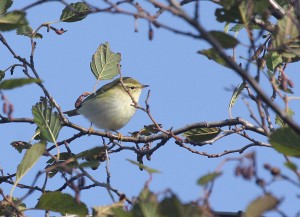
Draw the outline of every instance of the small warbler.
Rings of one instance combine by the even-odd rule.
[[[141,92],[143,88],[148,87],[148,85],[143,85],[133,78],[127,77],[122,78],[123,86],[119,78],[103,86],[83,100],[81,104],[76,108],[72,110],[63,112],[69,116],[73,116],[81,114],[97,127],[105,130],[116,131],[120,129],[125,126],[135,113],[136,109],[133,104],[132,97],[136,102],[138,102]],[[125,91],[124,86],[126,89]]]

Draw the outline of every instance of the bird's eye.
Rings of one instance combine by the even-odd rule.
[[[133,86],[131,86],[130,89],[133,90],[136,88]]]

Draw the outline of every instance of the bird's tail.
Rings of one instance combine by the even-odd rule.
[[[63,112],[63,113],[68,115],[69,117],[79,115],[77,112],[77,109],[72,109],[74,110],[71,110]]]

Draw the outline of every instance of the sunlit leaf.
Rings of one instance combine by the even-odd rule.
[[[18,28],[17,29],[16,31],[17,35],[21,35],[26,36],[30,38],[33,38],[33,32],[34,32],[32,28],[28,25],[24,25]],[[43,37],[40,33],[36,33],[34,36],[34,38],[38,38],[42,39]]]
[[[276,114],[275,123],[281,127],[286,126],[286,123],[277,115]],[[294,111],[289,108],[288,108],[287,112],[287,116],[291,118],[292,117],[293,117],[295,113],[294,112]]]
[[[220,43],[222,47],[226,49],[229,48],[233,48],[240,42],[237,39],[230,35],[220,31],[210,31],[209,33]]]
[[[282,55],[281,55],[276,52],[271,52],[273,53],[269,53],[266,55],[265,56],[267,68],[272,71],[274,71],[276,68],[277,67],[281,64],[282,64],[283,60],[282,59]]]
[[[121,59],[121,54],[119,53],[115,53],[110,50],[110,47],[108,42],[104,43],[106,44],[101,44],[98,48],[97,50],[92,57],[92,60],[90,64],[90,67],[94,75],[97,80],[108,80],[114,78],[119,72],[119,66]]]
[[[56,112],[52,113],[52,107],[47,105],[47,101],[43,100],[32,107],[32,113],[34,117],[34,121],[38,126],[41,131],[42,137],[48,141],[54,143],[55,143],[59,133],[62,126],[60,120],[60,118],[58,112]]]
[[[230,31],[238,33],[236,32],[238,32],[242,29],[244,28],[244,24],[237,24],[233,26],[230,30]]]
[[[123,208],[124,204],[123,202],[118,202],[116,203],[111,204],[113,205],[101,206],[93,207],[92,210],[93,213],[93,217],[110,217],[114,216],[114,210],[119,208]]]
[[[60,20],[64,22],[75,22],[79,21],[83,19],[90,13],[90,9],[88,5],[86,3],[80,2],[76,2],[78,3],[72,3],[68,5],[64,8],[60,17]]]
[[[203,186],[204,186],[213,181],[218,177],[222,175],[222,173],[220,172],[212,172],[214,173],[209,173],[201,177],[197,180],[197,184]]]
[[[230,100],[229,107],[229,112],[231,119],[232,117],[231,110],[232,108],[235,104],[238,98],[242,91],[245,87],[246,86],[244,82],[240,84],[235,88],[235,89]]]
[[[126,160],[133,164],[139,166],[139,168],[141,168],[145,170],[149,173],[153,174],[154,173],[161,173],[161,172],[157,170],[146,166],[142,164],[132,160],[128,159]]]
[[[77,201],[70,195],[58,191],[54,192],[49,192],[43,193],[38,202],[35,208],[38,209],[46,210],[55,212],[72,214],[77,215],[81,217],[86,217],[84,216],[88,215],[88,211],[87,207],[83,202],[77,203]]]
[[[274,148],[279,152],[289,156],[300,157],[300,135],[295,132],[294,130],[289,127],[283,127],[274,131],[269,137],[269,141]]]
[[[273,196],[269,194],[267,194],[263,196],[256,199],[249,204],[245,212],[245,217],[260,217],[267,211],[268,211],[272,210],[276,208],[280,201],[276,198]]]
[[[277,30],[275,35],[275,39],[273,40],[272,41],[273,48],[278,50],[278,51],[282,56],[285,61],[290,62],[297,61],[299,60],[300,50],[300,42],[299,35],[300,33],[296,23],[295,20],[297,20],[294,10],[291,7],[290,9],[286,11],[286,15],[281,19],[278,21],[277,26]]]
[[[199,143],[207,141],[212,139],[216,137],[221,131],[221,129],[217,127],[212,127],[210,128],[196,128],[188,131],[184,133],[183,134],[184,137],[190,141],[194,143]]]
[[[9,9],[13,3],[13,1],[11,0],[1,0],[0,3],[0,15],[1,15],[7,12],[7,9]]]
[[[31,78],[17,78],[15,79],[8,79],[1,82],[0,83],[0,90],[3,89],[12,89],[23,86],[29,84],[39,82],[41,81],[39,79]]]
[[[25,17],[26,15],[26,13],[21,11],[13,11],[8,13],[0,17],[0,31],[7,31],[15,29],[23,25],[29,24]]]
[[[0,208],[1,206],[0,212],[0,216],[3,217],[16,217],[21,215],[22,216],[26,216],[24,215],[24,211],[26,208],[26,204],[22,202],[19,198],[14,197],[6,196],[6,198],[0,201]]]

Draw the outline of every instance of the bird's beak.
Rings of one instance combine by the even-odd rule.
[[[142,89],[143,88],[149,87],[149,85],[142,85]]]

